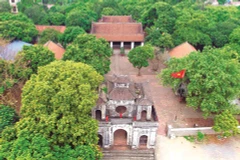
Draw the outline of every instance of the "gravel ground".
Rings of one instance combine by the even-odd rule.
[[[156,160],[239,160],[240,158],[240,138],[238,137],[229,138],[221,141],[213,137],[206,142],[201,143],[199,144],[195,144],[197,143],[187,141],[184,137],[179,137],[174,139],[170,139],[166,137],[159,135],[157,137],[157,144],[155,152]]]

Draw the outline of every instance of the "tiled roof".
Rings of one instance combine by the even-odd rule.
[[[0,58],[4,59],[5,60],[14,60],[14,59],[18,52],[19,53],[21,51],[22,51],[24,45],[25,45],[29,46],[33,44],[31,44],[21,41],[14,41],[10,43],[3,47],[0,46]]]
[[[117,75],[119,76],[115,75],[110,75],[112,76],[106,76],[107,80],[111,82],[120,83],[128,83],[132,82],[129,77],[130,76],[124,75]]]
[[[62,59],[63,55],[65,51],[65,50],[62,46],[51,41],[49,41],[43,45],[46,47],[55,54],[55,58],[59,60]]]
[[[153,102],[150,89],[149,85],[146,81],[145,83],[141,83],[142,95],[141,95],[142,97],[141,98],[137,100],[137,104],[140,105],[146,106],[151,105],[153,105]]]
[[[136,23],[132,21],[130,16],[107,16],[109,17],[105,17],[106,21],[104,21],[104,16],[100,22],[94,22],[92,23],[91,34],[97,35],[95,36],[98,38],[104,38],[108,41],[115,41],[120,42],[118,41],[129,42],[133,41],[136,42],[140,42],[144,41],[144,34],[141,23]]]
[[[49,28],[54,29],[62,33],[65,31],[66,27],[67,26],[55,26],[41,25],[35,25],[37,30],[40,32],[44,31],[44,30]]]
[[[111,22],[115,23],[120,22],[134,22],[131,16],[104,16],[98,21],[101,22]]]
[[[109,93],[108,98],[112,100],[132,100],[136,99],[136,95],[132,92],[131,92],[129,88],[113,88],[111,92]]]
[[[192,45],[187,42],[186,42],[184,43],[183,43],[179,45],[172,49],[169,53],[170,57],[181,58],[186,56],[192,52],[196,51],[196,50]]]

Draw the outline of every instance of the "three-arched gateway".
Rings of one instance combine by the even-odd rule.
[[[115,131],[114,134],[114,144],[115,146],[119,146],[120,144],[120,146],[127,145],[127,132],[126,131],[122,129],[119,129]]]
[[[116,149],[138,149],[139,147],[143,149],[148,149],[155,148],[156,137],[157,133],[158,125],[158,121],[157,117],[151,97],[149,89],[148,83],[136,83],[131,80],[128,76],[124,75],[112,75],[106,76],[106,80],[102,86],[99,86],[102,88],[107,86],[108,93],[106,93],[101,90],[100,89],[99,98],[97,101],[97,106],[92,109],[92,116],[98,120],[98,134],[100,134],[98,144],[104,148],[109,149],[109,148]]]

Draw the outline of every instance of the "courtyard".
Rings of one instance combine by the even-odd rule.
[[[229,138],[223,141],[218,140],[216,136],[212,136],[206,142],[198,144],[193,143],[188,141],[183,137],[179,137],[175,139],[170,139],[166,137],[167,125],[170,124],[174,127],[194,127],[194,124],[198,124],[199,127],[212,126],[214,121],[210,118],[204,119],[201,112],[186,106],[184,102],[180,102],[177,96],[173,92],[171,88],[162,86],[156,76],[160,71],[160,70],[164,68],[164,64],[159,63],[159,70],[156,72],[152,70],[152,64],[150,63],[149,67],[143,68],[141,70],[142,76],[137,76],[137,69],[133,67],[129,61],[127,56],[122,56],[119,54],[119,50],[115,50],[113,55],[111,58],[111,71],[107,74],[116,74],[129,75],[133,80],[137,82],[141,82],[148,81],[158,118],[159,123],[157,141],[155,152],[156,160],[199,160],[203,159],[206,160],[236,160],[240,158],[240,148],[239,137]]]

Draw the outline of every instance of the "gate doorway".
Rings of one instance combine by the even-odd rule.
[[[100,110],[96,110],[96,114],[95,112],[96,116],[96,119],[100,121],[102,116],[102,115]]]
[[[139,144],[139,148],[146,148],[147,147],[147,143],[148,137],[145,135],[144,135],[140,137]]]
[[[102,135],[98,134],[98,139],[99,137],[98,142],[98,144],[101,148],[103,145],[103,139]]]
[[[141,112],[141,121],[146,121],[147,113],[145,110]]]
[[[114,134],[114,145],[127,145],[127,132],[126,131],[122,129],[119,129],[115,131]]]

